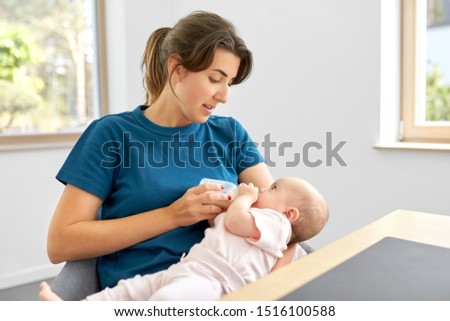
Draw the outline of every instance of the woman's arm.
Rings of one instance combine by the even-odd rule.
[[[244,170],[239,174],[239,182],[248,184],[252,183],[260,189],[263,188],[268,188],[272,184],[274,180],[266,164],[264,163],[260,163]]]
[[[283,252],[283,257],[279,258],[276,262],[271,271],[273,271],[279,269],[279,268],[288,264],[291,263],[295,253],[297,244],[290,244],[286,250],[284,251]]]
[[[220,186],[213,184],[204,184],[190,189],[179,199],[167,207],[145,212],[122,218],[106,220],[96,220],[98,210],[102,204],[102,200],[96,196],[72,185],[67,185],[61,197],[57,206],[49,228],[47,248],[49,258],[53,263],[97,257],[123,249],[182,226],[187,226],[206,219],[214,217],[222,211],[221,207],[213,204],[226,200],[227,196],[220,193],[204,193],[208,191],[215,191],[220,190]]]

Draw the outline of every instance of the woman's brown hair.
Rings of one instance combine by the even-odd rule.
[[[205,70],[212,64],[216,49],[221,48],[227,50],[240,58],[240,64],[237,75],[233,81],[233,85],[241,83],[250,75],[253,63],[252,54],[243,41],[238,35],[232,23],[216,14],[202,11],[197,11],[180,20],[173,28],[160,28],[153,32],[148,39],[141,63],[141,68],[144,74],[143,83],[146,93],[146,104],[150,106],[160,95],[169,77],[167,69],[167,61],[170,56],[175,55],[180,59],[179,64],[189,71],[194,72]]]

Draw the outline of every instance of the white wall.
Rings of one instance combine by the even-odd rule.
[[[274,176],[299,175],[309,180],[321,190],[329,202],[331,213],[329,224],[321,234],[311,241],[312,246],[320,247],[399,208],[446,214],[450,214],[450,206],[448,201],[450,152],[380,150],[372,148],[380,138],[380,111],[388,109],[387,115],[396,115],[392,110],[398,107],[398,97],[392,86],[396,87],[395,71],[381,73],[381,64],[385,59],[395,61],[397,57],[381,52],[382,45],[381,36],[397,29],[387,30],[381,14],[396,12],[396,6],[381,7],[390,1],[326,0],[309,1],[299,0],[263,0],[229,1],[193,0],[189,1],[109,0],[107,4],[108,58],[111,111],[115,112],[132,109],[143,100],[139,63],[148,35],[157,27],[173,25],[179,17],[198,9],[215,11],[235,23],[240,33],[254,53],[255,67],[253,75],[246,83],[234,88],[228,103],[221,107],[220,114],[232,115],[242,122],[257,142],[262,142],[268,133],[277,146],[284,142],[292,142],[293,146],[283,157],[274,147],[269,158],[278,165],[271,169]],[[0,288],[54,274],[55,270],[48,262],[45,251],[46,230],[54,207],[63,187],[53,179],[70,149],[60,149],[14,152],[0,152],[0,193],[1,197],[0,236],[1,243]],[[308,167],[301,163],[295,167],[286,166],[307,142],[315,141],[325,146],[326,132],[332,132],[334,146],[340,141],[346,141],[339,154],[349,166],[340,166],[335,162],[330,166]],[[324,157],[324,150],[310,153],[311,161]]]
[[[15,285],[50,277],[59,270],[59,266],[54,266],[49,263],[46,252],[46,231],[57,200],[62,190],[62,186],[54,178],[57,170],[61,165],[68,153],[69,149],[53,149],[49,150],[0,151],[0,261],[0,289]]]

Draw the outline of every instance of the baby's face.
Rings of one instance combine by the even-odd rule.
[[[282,213],[286,210],[291,199],[293,190],[298,189],[298,182],[292,179],[288,178],[283,178],[278,180],[277,180],[271,185],[269,189],[261,189],[258,199],[253,205],[254,207],[261,208],[269,208],[277,211]]]

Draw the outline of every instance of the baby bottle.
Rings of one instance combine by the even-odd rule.
[[[204,178],[200,181],[200,185],[203,184],[207,184],[209,183],[222,185],[225,188],[221,191],[218,191],[218,193],[221,193],[230,195],[232,200],[233,200],[237,197],[238,191],[237,187],[236,185],[232,183],[227,181],[214,179],[208,178]]]

